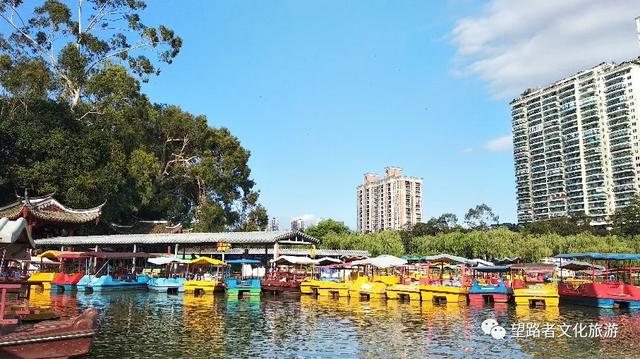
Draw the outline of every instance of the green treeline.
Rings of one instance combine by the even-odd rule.
[[[483,230],[476,230],[467,232],[458,230],[451,232],[410,238],[403,243],[402,233],[397,231],[390,231],[363,234],[355,233],[339,233],[331,232],[321,239],[321,248],[330,249],[348,249],[368,250],[373,257],[382,254],[419,256],[445,253],[470,258],[490,259],[509,257],[520,257],[529,262],[535,262],[542,258],[564,253],[593,252],[635,253],[640,251],[640,236],[626,237],[613,235],[601,236],[586,232],[578,234],[563,236],[556,234],[530,234],[512,231],[505,228]]]

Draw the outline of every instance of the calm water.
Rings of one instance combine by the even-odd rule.
[[[640,311],[598,310],[588,308],[563,306],[554,310],[534,309],[517,310],[512,306],[497,308],[486,306],[481,308],[388,302],[365,302],[305,297],[277,297],[267,296],[254,300],[228,300],[223,295],[195,297],[186,295],[171,295],[141,292],[124,293],[66,295],[42,293],[32,297],[35,305],[50,307],[64,315],[72,315],[89,306],[97,307],[102,312],[102,324],[91,351],[90,358],[233,358],[237,357],[318,358],[351,357],[374,358],[394,357],[401,358],[427,357],[436,358],[494,358],[498,357],[551,358],[599,357],[640,358]],[[514,322],[563,325],[617,323],[619,330],[616,338],[558,338],[560,330],[556,330],[556,338],[515,338],[511,326]],[[498,340],[482,333],[481,324],[486,318],[495,318],[508,332],[504,340]]]

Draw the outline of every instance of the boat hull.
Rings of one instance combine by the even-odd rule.
[[[85,355],[89,352],[97,321],[98,312],[94,309],[88,309],[79,316],[68,320],[59,320],[44,322],[27,329],[19,331],[0,337],[0,357],[7,357],[28,359],[76,357]]]
[[[187,280],[183,278],[151,278],[147,284],[148,288],[150,291],[166,293],[174,291],[177,292],[184,292],[184,284]]]
[[[262,290],[260,280],[258,279],[249,279],[243,280],[232,278],[225,279],[226,295],[229,297],[238,297],[246,295],[253,296],[260,296]]]
[[[147,285],[148,277],[144,276],[138,276],[136,280],[121,280],[113,279],[109,274],[104,276],[91,278],[85,285],[79,285],[78,288],[84,288],[85,291],[90,292],[124,291],[129,290],[147,290]]]
[[[559,299],[558,288],[552,284],[546,284],[542,285],[538,285],[525,288],[519,288],[513,289],[513,297],[516,305],[521,306],[531,306],[541,302],[546,307],[557,307],[559,303]]]
[[[387,299],[394,300],[402,300],[414,302],[418,302],[421,301],[421,296],[419,287],[416,285],[397,284],[392,286],[387,287],[386,293]]]
[[[50,290],[51,288],[51,282],[53,281],[55,277],[58,273],[50,273],[36,272],[31,275],[27,281],[30,282],[40,282],[45,290]]]
[[[419,285],[422,302],[428,302],[439,303],[446,302],[446,304],[465,304],[467,301],[468,288],[464,287],[445,286],[429,285]]]
[[[501,282],[495,285],[481,285],[474,281],[468,292],[469,303],[477,304],[484,303],[488,301],[496,303],[507,303],[510,299],[514,291],[510,287],[506,287],[503,282]]]
[[[215,292],[220,292],[224,291],[224,285],[216,280],[207,281],[203,280],[193,280],[191,281],[186,281],[183,285],[183,291],[188,294],[212,294]]]
[[[558,292],[562,302],[571,304],[603,308],[627,307],[631,309],[636,309],[640,308],[640,290],[634,286],[622,283],[584,283],[563,282],[558,285]]]

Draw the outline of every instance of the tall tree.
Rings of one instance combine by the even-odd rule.
[[[616,209],[615,213],[611,217],[612,232],[622,236],[634,236],[640,234],[640,198],[636,197],[628,206]]]
[[[79,0],[73,9],[63,2],[56,0],[47,0],[33,10],[33,15],[29,17],[23,14],[33,9],[25,8],[22,0],[0,0],[0,17],[10,29],[11,33],[0,38],[0,47],[5,65],[22,66],[35,63],[44,67],[55,80],[53,89],[56,96],[66,100],[73,110],[83,99],[93,102],[86,90],[88,82],[110,64],[118,63],[128,67],[130,71],[145,81],[153,74],[159,74],[158,62],[171,63],[180,50],[183,41],[169,28],[163,25],[156,27],[147,26],[141,20],[141,13],[146,7],[146,2],[139,0]],[[151,48],[158,56],[154,60],[146,55]]]
[[[316,225],[306,228],[305,232],[311,236],[315,237],[321,241],[330,233],[339,234],[347,234],[351,232],[349,228],[343,222],[339,222],[332,219],[324,219],[317,223]]]
[[[474,229],[487,229],[490,224],[498,224],[499,218],[488,205],[482,203],[474,208],[470,208],[465,215],[465,223],[470,227]]]

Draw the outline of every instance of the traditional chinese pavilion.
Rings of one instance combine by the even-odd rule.
[[[90,209],[73,209],[65,206],[53,198],[53,194],[40,197],[30,197],[26,192],[24,197],[19,196],[17,201],[8,205],[0,206],[0,218],[6,217],[11,220],[15,220],[19,218],[24,218],[27,223],[27,229],[30,234],[35,237],[46,237],[50,235],[73,235],[75,228],[79,225],[91,223],[98,223],[102,212],[102,208],[104,204]],[[38,231],[38,236],[34,235],[34,231]]]

